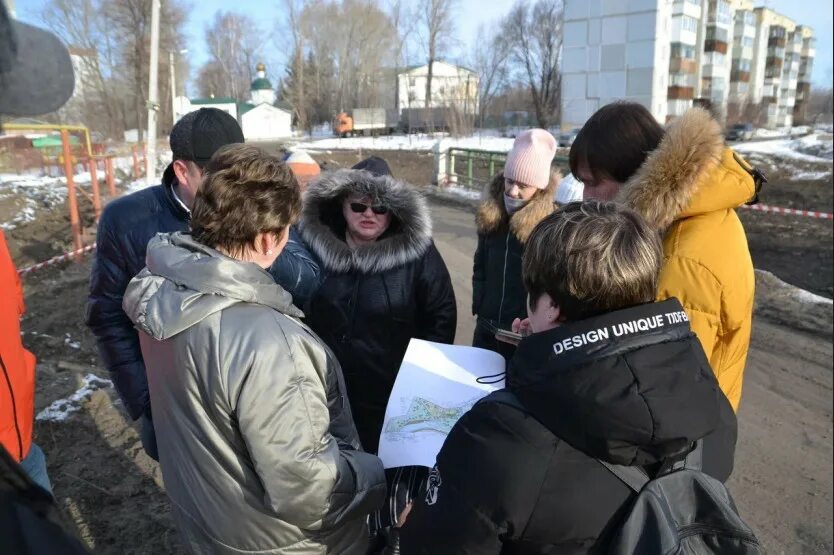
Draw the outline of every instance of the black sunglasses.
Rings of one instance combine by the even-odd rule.
[[[369,207],[369,205],[363,203],[355,202],[351,202],[350,205],[351,211],[355,213],[364,213]],[[373,213],[377,215],[385,215],[388,211],[388,207],[383,205],[374,205],[370,207]]]

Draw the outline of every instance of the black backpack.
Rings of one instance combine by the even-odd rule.
[[[90,555],[79,540],[65,530],[63,518],[51,495],[31,481],[28,476],[0,444],[0,553],[7,555]]]
[[[663,466],[653,479],[640,467],[615,465],[598,459],[596,460],[636,493],[633,503],[622,523],[611,533],[607,551],[614,554],[687,555],[691,554],[762,555],[764,550],[751,529],[741,518],[730,494],[724,484],[701,471],[702,453],[702,441],[698,440],[692,451],[682,460]],[[524,412],[528,412],[513,393],[507,390],[500,390],[484,398],[479,402],[496,402],[508,405]]]

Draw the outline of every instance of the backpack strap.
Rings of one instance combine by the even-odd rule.
[[[636,466],[625,466],[612,464],[600,459],[595,459],[602,465],[634,491],[639,493],[651,479],[651,478],[642,467]],[[702,462],[703,440],[699,439],[691,450],[683,459],[665,461],[656,475],[659,476],[679,470],[684,469],[701,472],[702,466]]]
[[[683,467],[689,470],[698,471],[702,471],[703,447],[703,439],[700,439],[695,442],[694,448],[685,456]]]
[[[596,459],[597,461],[632,490],[639,493],[650,480],[649,476],[641,467],[617,465],[609,463],[600,459]]]

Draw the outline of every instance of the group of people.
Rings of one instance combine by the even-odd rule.
[[[696,107],[663,129],[642,105],[620,102],[602,107],[579,132],[570,151],[571,175],[584,184],[581,200],[552,167],[557,142],[549,132],[537,128],[518,135],[502,172],[486,187],[476,218],[478,236],[472,275],[473,346],[498,351],[507,361],[505,393],[511,400],[487,397],[463,416],[448,435],[434,466],[385,469],[376,454],[387,402],[410,339],[453,343],[458,324],[457,304],[448,268],[433,242],[431,210],[418,188],[397,179],[384,159],[372,156],[347,169],[325,172],[303,151],[279,158],[245,143],[238,122],[221,110],[204,108],[182,117],[169,134],[173,158],[160,184],[110,202],[99,222],[86,319],[128,414],[139,423],[144,451],[159,462],[175,519],[186,546],[195,553],[571,553],[603,551],[635,494],[606,465],[638,466],[650,475],[702,448],[704,473],[724,482],[732,472],[743,373],[751,329],[754,275],[744,232],[734,208],[755,198],[762,176],[725,145],[718,125],[708,113]],[[14,413],[0,425],[2,445],[46,493],[50,488],[41,451],[30,442],[34,360],[20,345],[18,320],[23,302],[15,273],[2,293],[0,353]],[[11,380],[27,384],[26,399],[18,400]],[[0,248],[0,270],[14,267]]]
[[[173,157],[161,184],[111,202],[100,219],[87,319],[129,413],[142,421],[142,440],[148,454],[159,460],[177,524],[193,552],[472,553],[578,551],[598,549],[631,497],[630,489],[594,460],[649,469],[686,454],[702,439],[705,472],[723,481],[732,471],[738,406],[752,314],[753,272],[743,230],[733,209],[756,195],[755,172],[723,144],[718,124],[705,112],[696,108],[664,130],[642,105],[619,102],[600,109],[579,133],[570,154],[571,172],[584,183],[585,202],[572,202],[552,165],[557,143],[549,132],[537,128],[518,135],[503,171],[487,187],[477,214],[478,242],[473,265],[474,346],[495,350],[509,360],[505,384],[524,410],[502,403],[480,402],[456,423],[433,467],[384,469],[376,454],[388,398],[410,338],[452,344],[457,326],[456,300],[448,269],[432,240],[431,210],[417,188],[395,178],[385,160],[372,156],[353,167],[319,174],[314,160],[300,151],[281,159],[244,143],[235,120],[219,110],[203,109],[183,117],[170,134]],[[523,335],[517,344],[500,340],[496,333],[509,328]]]

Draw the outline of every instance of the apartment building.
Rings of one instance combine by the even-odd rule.
[[[662,123],[678,116],[694,105],[710,106],[721,118],[726,115],[728,106],[759,105],[764,126],[773,127],[793,125],[794,118],[802,118],[809,94],[814,52],[813,31],[768,8],[754,7],[752,0],[565,0],[565,13],[562,94],[564,128],[579,126],[600,106],[616,99],[625,99],[643,103]]]

